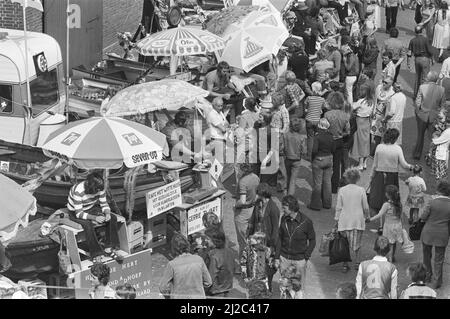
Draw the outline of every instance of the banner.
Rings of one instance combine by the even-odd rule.
[[[38,76],[44,73],[48,72],[48,65],[47,60],[45,56],[44,52],[40,52],[40,53],[33,56],[33,60],[36,74]]]
[[[147,212],[147,218],[152,218],[173,208],[182,204],[181,187],[181,183],[179,179],[178,180],[158,188],[150,191],[146,194]]]
[[[151,277],[152,273],[151,260],[151,250],[148,249],[125,257],[124,261],[120,264],[114,260],[104,263],[111,268],[109,286],[114,289],[118,286],[128,283],[132,285],[136,290],[136,299],[147,299],[154,298],[160,291],[151,291]],[[76,273],[70,274],[69,278],[73,278],[74,280],[71,286],[82,289],[75,289],[75,295],[76,299],[89,299],[89,289],[93,287],[91,280],[92,276],[90,269],[86,269]]]
[[[204,229],[202,218],[205,213],[211,212],[215,214],[221,219],[221,198],[219,197],[214,200],[197,206],[192,208],[187,211],[187,220],[188,236],[196,232],[200,231]]]

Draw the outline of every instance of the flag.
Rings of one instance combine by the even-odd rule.
[[[18,3],[24,7],[24,8],[29,7],[34,8],[42,12],[44,11],[43,8],[42,4],[40,0],[11,0],[12,3]]]

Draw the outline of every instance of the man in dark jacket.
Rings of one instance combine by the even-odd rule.
[[[280,223],[279,234],[275,256],[275,264],[282,274],[291,265],[296,267],[298,272],[302,274],[302,289],[304,295],[305,293],[305,288],[307,263],[316,245],[315,233],[312,221],[300,211],[299,204],[296,198],[292,195],[288,195],[283,198],[282,203],[283,216]]]

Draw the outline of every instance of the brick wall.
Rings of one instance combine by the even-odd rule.
[[[133,35],[137,28],[141,18],[143,5],[144,0],[103,0],[103,53],[112,52],[122,54],[123,51],[118,44],[116,32],[131,32]]]
[[[23,30],[23,23],[22,6],[17,3],[12,4],[10,0],[0,0],[0,28],[19,29]],[[27,31],[43,32],[42,13],[38,10],[31,8],[26,9],[27,27]]]

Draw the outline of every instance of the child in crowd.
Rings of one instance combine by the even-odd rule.
[[[264,233],[260,232],[257,232],[249,237],[247,245],[243,251],[240,261],[242,277],[246,283],[255,280],[259,280],[264,282],[268,290],[268,275],[267,271],[272,261],[270,249],[266,245],[266,237]]]
[[[261,280],[253,280],[247,284],[248,292],[248,299],[270,299],[270,295],[269,291],[265,282]]]
[[[359,267],[356,279],[357,299],[397,299],[397,292],[398,272],[395,266],[387,260],[386,256],[390,250],[389,240],[383,236],[379,236],[375,242],[374,249],[377,255],[373,259],[362,262]]]
[[[118,299],[115,290],[108,285],[110,277],[110,267],[102,263],[94,263],[90,269],[91,271],[91,280],[94,286],[89,292],[90,299]]]
[[[125,283],[127,284],[121,285],[116,287],[116,292],[117,296],[121,299],[136,299],[136,289],[129,283]]]
[[[209,251],[209,271],[212,280],[212,284],[208,291],[208,296],[223,297],[227,297],[229,292],[233,287],[233,275],[235,266],[233,252],[231,249],[226,247],[226,242],[225,233],[217,228],[210,231],[209,235],[215,247]]]
[[[417,262],[418,263],[413,263],[408,266],[407,270],[407,274],[410,278],[412,283],[401,293],[400,299],[436,299],[437,293],[431,288],[426,286],[424,282],[426,278],[426,268],[423,263]]]
[[[386,197],[388,201],[384,203],[378,214],[367,220],[369,221],[373,221],[385,216],[385,221],[384,223],[382,235],[388,238],[391,252],[391,257],[390,255],[389,261],[393,263],[395,262],[395,256],[396,244],[398,241],[401,245],[403,242],[403,231],[401,219],[402,211],[402,206],[399,192],[398,188],[394,185],[387,185],[386,188]]]
[[[425,202],[425,197],[426,185],[424,180],[421,176],[422,171],[422,167],[419,165],[415,165],[413,169],[413,176],[409,177],[405,182],[408,186],[409,192],[406,202],[406,207],[409,207],[409,224],[411,224],[416,221],[417,221],[420,215],[420,211],[424,208]]]
[[[336,298],[339,299],[356,299],[357,295],[356,285],[354,283],[350,282],[346,282],[341,284],[337,287],[336,294]]]
[[[214,231],[216,229],[222,230],[222,225],[217,215],[211,212],[212,213],[205,213],[202,217],[202,221],[205,228],[204,230],[189,236],[189,242],[191,246],[192,254],[196,254],[200,256],[204,261],[207,267],[209,264],[209,251],[215,247],[213,242],[210,236],[210,232]]]
[[[304,299],[303,291],[301,290],[301,286],[302,278],[301,273],[297,271],[297,269],[295,266],[291,265],[282,272],[280,279],[280,299]]]
[[[313,95],[306,98],[304,103],[306,116],[305,118],[306,122],[307,142],[307,159],[310,160],[314,140],[314,136],[317,131],[317,126],[325,108],[325,100],[322,96],[322,85],[318,82],[313,82],[312,87]]]

